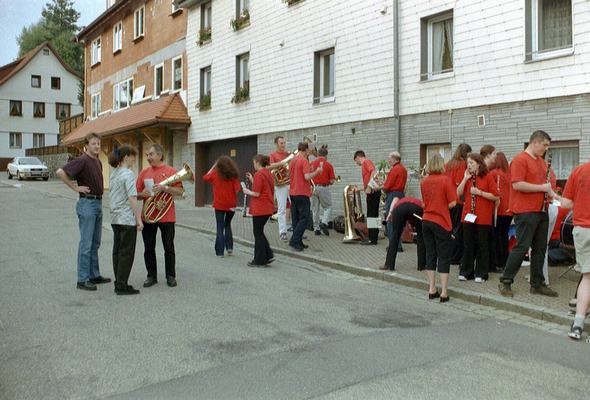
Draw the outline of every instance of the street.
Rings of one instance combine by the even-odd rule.
[[[129,283],[142,291],[138,296],[115,296],[112,283],[101,285],[95,293],[75,289],[78,234],[75,201],[49,189],[56,181],[8,181],[3,174],[0,180],[0,375],[0,399],[451,399],[586,399],[590,397],[590,343],[570,341],[565,327],[453,299],[445,304],[428,301],[423,291],[348,274],[280,255],[269,269],[249,268],[245,264],[252,258],[253,248],[237,245],[233,256],[220,259],[214,255],[212,236],[176,227],[177,288],[168,288],[165,283],[162,245],[158,242],[158,285],[145,289],[141,285],[146,276],[140,236]],[[105,207],[100,255],[102,275],[113,278],[110,257],[112,242],[109,214]]]

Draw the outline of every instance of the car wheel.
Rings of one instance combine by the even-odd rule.
[[[24,179],[18,170],[17,173],[18,180],[22,181]]]
[[[48,181],[48,177],[44,177],[43,179],[44,181]]]
[[[12,179],[12,176],[8,170],[7,172],[9,181],[10,180]]]

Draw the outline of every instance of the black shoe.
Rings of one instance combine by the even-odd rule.
[[[377,245],[377,243],[376,242],[372,242],[370,239],[366,239],[360,242],[361,245]]]
[[[93,283],[89,281],[85,282],[77,282],[77,286],[76,286],[78,289],[90,291],[96,291],[97,289],[96,285]]]
[[[445,303],[449,301],[450,297],[448,296],[446,297],[440,296],[440,303]]]
[[[323,234],[327,236],[329,236],[329,232],[328,227],[326,224],[322,223],[320,223],[320,229]]]
[[[440,293],[438,291],[432,294],[430,292],[428,295],[428,299],[431,300],[435,299],[440,297]]]
[[[272,257],[266,261],[266,265],[268,265],[275,261],[274,257]]]
[[[170,276],[171,277],[167,277],[167,286],[171,287],[175,287],[177,286],[177,282],[175,278]]]
[[[115,288],[115,293],[118,295],[133,295],[138,294],[141,292],[130,285],[126,285],[125,287],[121,288]]]
[[[319,230],[315,230],[315,232],[314,232],[316,236],[321,236],[322,232],[318,229]]]
[[[266,264],[259,264],[257,263],[253,260],[249,261],[248,260],[247,265],[250,267],[258,268],[262,268],[266,267]]]
[[[152,277],[149,277],[144,281],[143,286],[145,288],[150,287],[156,284],[157,284],[157,279]]]
[[[290,243],[289,246],[290,247],[295,251],[300,252],[304,250],[304,248],[302,246],[293,244]]]
[[[90,282],[96,284],[110,283],[111,281],[111,279],[100,276],[96,278],[92,278],[91,277]]]
[[[309,248],[309,245],[303,244],[301,244],[301,246],[304,250],[305,249]]]

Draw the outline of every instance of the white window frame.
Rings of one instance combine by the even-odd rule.
[[[240,55],[239,60],[239,88],[244,88],[247,81],[249,84],[250,62],[249,64],[250,55],[249,53],[245,53],[242,55]]]
[[[574,0],[570,1],[572,19],[571,23],[572,29],[572,41],[571,46],[566,48],[548,51],[539,51],[539,36],[541,33],[539,30],[539,16],[540,2],[543,0],[530,0],[531,2],[531,56],[530,60],[540,60],[574,54],[574,42],[575,38],[574,31]]]
[[[319,104],[334,102],[335,100],[335,48],[330,49],[319,53]],[[333,64],[333,68],[329,71],[331,72],[332,88],[332,93],[327,95],[324,91],[324,80],[326,79],[324,71],[325,69],[325,58],[331,56],[332,56],[334,61]]]
[[[154,67],[154,79],[153,94],[154,98],[159,98],[164,91],[164,82],[165,78],[164,71],[164,63],[161,63],[155,66]],[[161,69],[162,73],[161,74],[161,88],[160,93],[157,93],[157,73],[158,69]]]
[[[114,25],[113,30],[113,53],[115,53],[122,50],[123,36],[122,38],[123,33],[122,29],[123,25],[122,26],[122,21],[121,21]]]
[[[203,95],[209,95],[210,97],[211,91],[211,83],[212,85],[211,76],[211,66],[209,66],[203,69]]]
[[[134,40],[145,36],[145,4],[135,10],[134,13]],[[138,18],[141,18],[141,24],[138,23]]]
[[[91,119],[94,119],[98,117],[101,112],[101,92],[100,92],[93,94],[91,97]]]
[[[181,55],[172,59],[171,67],[171,93],[174,93],[182,90],[183,88],[183,59],[182,55]],[[181,62],[180,67],[180,88],[175,88],[175,62],[180,59]]]
[[[208,1],[210,2],[205,3],[203,8],[205,12],[204,11],[203,22],[203,26],[200,28],[203,29],[211,28],[212,10],[212,1]]]
[[[562,141],[553,141],[550,147],[550,151],[552,155],[552,167],[556,176],[556,180],[567,180],[569,176],[575,167],[579,165],[580,161],[580,147],[578,141],[569,141],[566,140]],[[564,164],[560,163],[562,162],[561,155],[557,158],[557,154],[564,150],[574,150],[577,154],[577,158],[570,167],[568,172],[562,175],[561,174]]]
[[[445,13],[445,14],[435,17],[428,19],[427,26],[427,33],[428,51],[427,55],[428,59],[427,65],[428,80],[444,79],[449,77],[454,76],[455,59],[454,54],[454,48],[455,50],[454,41],[455,32],[454,17],[454,13]],[[453,23],[453,32],[452,36],[453,46],[453,69],[449,71],[442,71],[437,73],[433,73],[433,24],[451,19]]]
[[[12,149],[21,149],[22,147],[22,133],[20,132],[10,132],[9,135],[9,148]]]
[[[99,36],[91,42],[91,66],[93,66],[101,62],[101,36]]]
[[[120,111],[126,109],[130,107],[133,99],[133,91],[132,87],[133,82],[133,78],[129,78],[118,83],[113,86],[113,109],[115,112]],[[120,107],[121,95],[121,88],[126,84],[127,105],[124,107]]]
[[[45,147],[45,134],[43,133],[33,133],[33,148],[38,148]]]
[[[236,0],[239,2],[238,6],[239,14],[238,16],[242,15],[245,10],[249,10],[250,5],[250,1],[248,0]]]

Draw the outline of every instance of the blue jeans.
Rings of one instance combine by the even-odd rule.
[[[77,268],[78,282],[86,282],[91,279],[100,277],[99,267],[98,250],[100,246],[102,225],[102,205],[100,200],[83,198],[79,198],[76,207],[76,211],[79,220],[80,240],[78,249]]]
[[[231,227],[231,221],[235,213],[236,212],[230,211],[225,211],[215,210],[216,222],[216,234],[215,249],[216,255],[220,256],[224,255],[224,250],[233,250],[233,237]]]
[[[392,202],[395,197],[401,199],[406,195],[402,192],[388,192],[386,197],[385,212],[385,217],[386,219]],[[389,242],[391,243],[394,234],[393,223],[388,221],[386,224],[386,231]],[[402,250],[401,239],[401,235],[398,244],[398,250]]]

